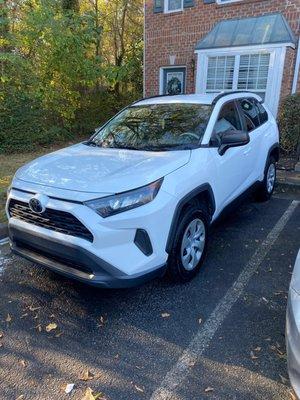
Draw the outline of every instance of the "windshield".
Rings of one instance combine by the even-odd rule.
[[[124,148],[128,149],[158,151],[169,150],[190,149],[199,146],[207,125],[211,112],[212,106],[199,104],[184,104],[161,104],[134,106],[129,107],[123,111],[97,132],[91,140],[87,144],[108,148]]]

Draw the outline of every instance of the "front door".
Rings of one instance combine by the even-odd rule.
[[[212,157],[216,160],[217,178],[215,185],[217,191],[216,195],[220,200],[219,205],[221,210],[247,188],[252,167],[250,153],[251,155],[251,143],[244,146],[230,148],[222,155],[219,154],[217,147],[209,149],[214,153]],[[243,127],[241,119],[235,101],[231,101],[223,105],[221,109],[215,125],[213,135],[226,135],[226,131],[240,131]]]

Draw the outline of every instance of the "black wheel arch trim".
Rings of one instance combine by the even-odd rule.
[[[169,253],[171,252],[173,242],[176,234],[176,230],[180,216],[181,212],[186,204],[191,200],[202,193],[208,192],[211,202],[211,208],[210,212],[211,216],[214,214],[216,206],[215,205],[215,199],[213,191],[210,184],[206,183],[197,187],[180,199],[176,206],[171,224],[166,246],[166,252]]]
[[[275,150],[278,152],[278,159],[276,161],[280,160],[279,159],[279,155],[280,149],[279,143],[274,143],[270,148],[268,152],[268,153],[265,164],[265,168],[264,173],[266,173],[267,169],[267,164],[272,152]]]

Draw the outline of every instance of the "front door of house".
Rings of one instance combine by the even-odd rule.
[[[162,87],[161,94],[172,95],[178,95],[183,94],[187,91],[185,90],[186,86],[186,68],[184,67],[168,67],[162,69]]]

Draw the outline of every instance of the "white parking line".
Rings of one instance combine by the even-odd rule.
[[[273,228],[241,272],[237,279],[229,289],[225,295],[220,301],[212,313],[203,326],[194,337],[187,348],[183,352],[177,362],[166,375],[161,384],[153,393],[150,400],[172,400],[176,398],[175,391],[188,375],[190,370],[195,364],[199,356],[201,356],[208,347],[217,330],[222,324],[229,313],[233,306],[242,294],[244,289],[255,272],[277,239],[298,205],[300,201],[293,201]]]

